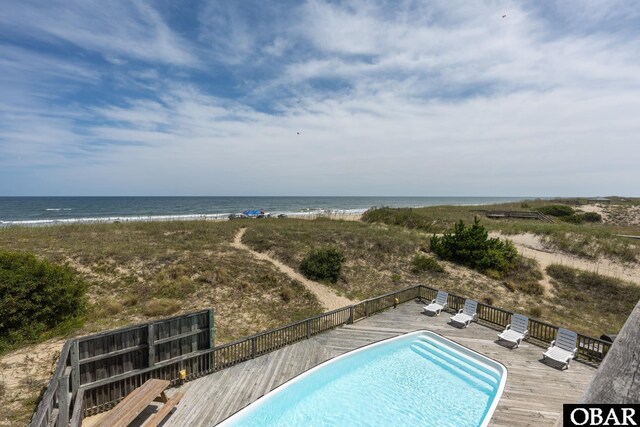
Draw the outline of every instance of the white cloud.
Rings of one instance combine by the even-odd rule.
[[[95,0],[54,0],[45,2],[32,2],[26,1],[16,4],[3,6],[3,12],[0,16],[0,25],[11,32],[27,39],[34,38],[47,42],[68,42],[88,51],[98,53],[111,62],[121,63],[124,58],[188,66],[197,66],[197,58],[191,53],[189,43],[171,30],[156,11],[143,1],[129,2],[114,0],[108,2]]]
[[[489,2],[484,3],[437,1],[427,2],[325,2],[314,0],[282,12],[256,10],[251,17],[243,4],[210,3],[199,17],[199,40],[184,41],[146,4],[139,7],[132,18],[116,24],[97,23],[97,28],[114,28],[115,47],[107,47],[101,36],[84,42],[56,27],[43,32],[117,58],[149,62],[141,69],[115,67],[118,84],[136,91],[124,91],[115,100],[51,107],[46,100],[26,98],[24,105],[0,104],[0,166],[19,170],[18,152],[28,153],[32,165],[57,165],[52,171],[40,170],[68,194],[231,194],[506,195],[637,194],[638,170],[634,162],[640,155],[640,146],[633,143],[640,132],[640,69],[638,32],[588,29],[613,16],[601,3],[585,21],[586,27],[564,32],[528,4]],[[43,92],[68,74],[70,80],[84,86],[103,81],[103,75],[72,61],[58,63],[45,55],[34,55],[36,70],[43,69]],[[200,64],[214,76],[220,70],[233,75],[236,80],[191,80],[189,75],[168,74],[155,66],[155,62]],[[27,60],[25,55],[11,76],[17,82]],[[202,42],[206,47],[186,49],[184,59],[174,51]],[[24,185],[21,191],[35,193],[36,184]],[[8,55],[16,58],[25,52],[12,48]],[[117,4],[106,16],[120,15]],[[146,52],[148,39],[158,52]],[[124,42],[124,34],[140,37]],[[14,191],[0,184],[0,193]],[[230,98],[226,90],[242,92]]]

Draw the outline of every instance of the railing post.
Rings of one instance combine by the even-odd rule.
[[[368,317],[369,315],[369,300],[366,300],[364,306],[365,304],[365,317]]]
[[[307,334],[307,338],[308,340],[311,336],[311,321],[309,318],[306,322]]]
[[[256,357],[257,349],[257,337],[254,336],[251,341],[252,353],[252,359]]]
[[[152,368],[155,364],[155,356],[154,333],[154,324],[149,322],[148,327],[148,337],[147,341],[148,345],[148,366]]]
[[[70,351],[71,365],[72,369],[71,376],[71,380],[73,397],[75,398],[75,394],[77,393],[80,386],[80,380],[79,357],[79,344],[77,339],[74,339],[71,346]]]
[[[354,318],[354,307],[352,304],[349,308],[349,317],[347,325],[348,324],[353,324]]]
[[[69,425],[69,404],[70,406],[69,397],[69,373],[66,369],[65,371],[59,379],[58,382],[58,426],[65,426],[65,427]]]

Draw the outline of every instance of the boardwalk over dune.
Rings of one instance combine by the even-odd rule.
[[[494,426],[552,426],[561,414],[562,404],[578,401],[596,371],[593,367],[574,361],[568,370],[560,371],[541,362],[541,358],[544,348],[525,341],[518,349],[512,350],[496,343],[497,333],[495,329],[475,323],[466,329],[458,329],[448,324],[449,314],[443,313],[438,317],[427,317],[421,313],[422,303],[410,301],[399,306],[355,323],[332,330],[186,384],[182,389],[185,394],[176,412],[169,417],[164,426],[210,426],[216,424],[281,384],[310,368],[326,360],[367,344],[408,332],[422,329],[431,330],[496,360],[505,365],[509,371],[506,386],[490,424]]]

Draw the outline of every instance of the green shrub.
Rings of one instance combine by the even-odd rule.
[[[584,217],[580,214],[573,214],[571,215],[565,216],[561,216],[559,219],[562,221],[569,223],[576,224],[582,224],[584,221]]]
[[[42,333],[52,329],[81,315],[86,307],[85,294],[87,286],[83,280],[69,267],[54,264],[48,261],[37,259],[33,254],[0,251],[0,351],[21,342],[37,339]]]
[[[585,222],[601,222],[603,217],[599,214],[595,212],[587,212],[581,215]]]
[[[502,241],[497,238],[489,238],[487,230],[480,224],[476,217],[473,226],[467,227],[462,220],[456,224],[452,233],[446,233],[441,237],[433,235],[430,242],[431,249],[441,258],[455,262],[483,272],[488,272],[497,277],[513,269],[516,265],[519,256],[513,243],[509,241]]]
[[[416,255],[412,261],[412,273],[418,273],[427,271],[431,272],[440,273],[445,272],[445,270],[434,258],[421,255]]]
[[[574,214],[575,212],[573,208],[569,206],[565,205],[548,205],[540,207],[535,210],[546,215],[549,215],[559,217],[569,216]]]
[[[339,277],[343,262],[345,261],[345,257],[341,251],[335,248],[328,247],[311,251],[302,261],[300,267],[302,273],[308,278],[314,280],[325,280],[335,284]]]
[[[588,212],[584,213],[576,213],[571,215],[559,217],[562,221],[575,224],[581,224],[584,222],[601,222],[602,220],[601,215],[595,212]]]

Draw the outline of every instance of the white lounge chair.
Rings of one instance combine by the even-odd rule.
[[[528,334],[528,317],[520,314],[515,313],[512,317],[511,324],[508,324],[503,332],[498,335],[499,339],[505,341],[510,342],[514,344],[514,348],[518,348],[522,340],[526,338]]]
[[[444,291],[438,291],[435,299],[428,305],[423,308],[424,313],[429,314],[439,315],[442,311],[448,307],[448,292]]]
[[[577,333],[563,328],[559,328],[557,333],[556,340],[552,341],[550,346],[543,355],[543,360],[549,358],[564,365],[563,368],[568,368],[571,360],[574,358],[577,352]]]
[[[459,310],[459,312],[454,316],[450,318],[451,322],[462,325],[466,328],[473,321],[477,320],[477,302],[468,298],[465,302],[464,308]]]

